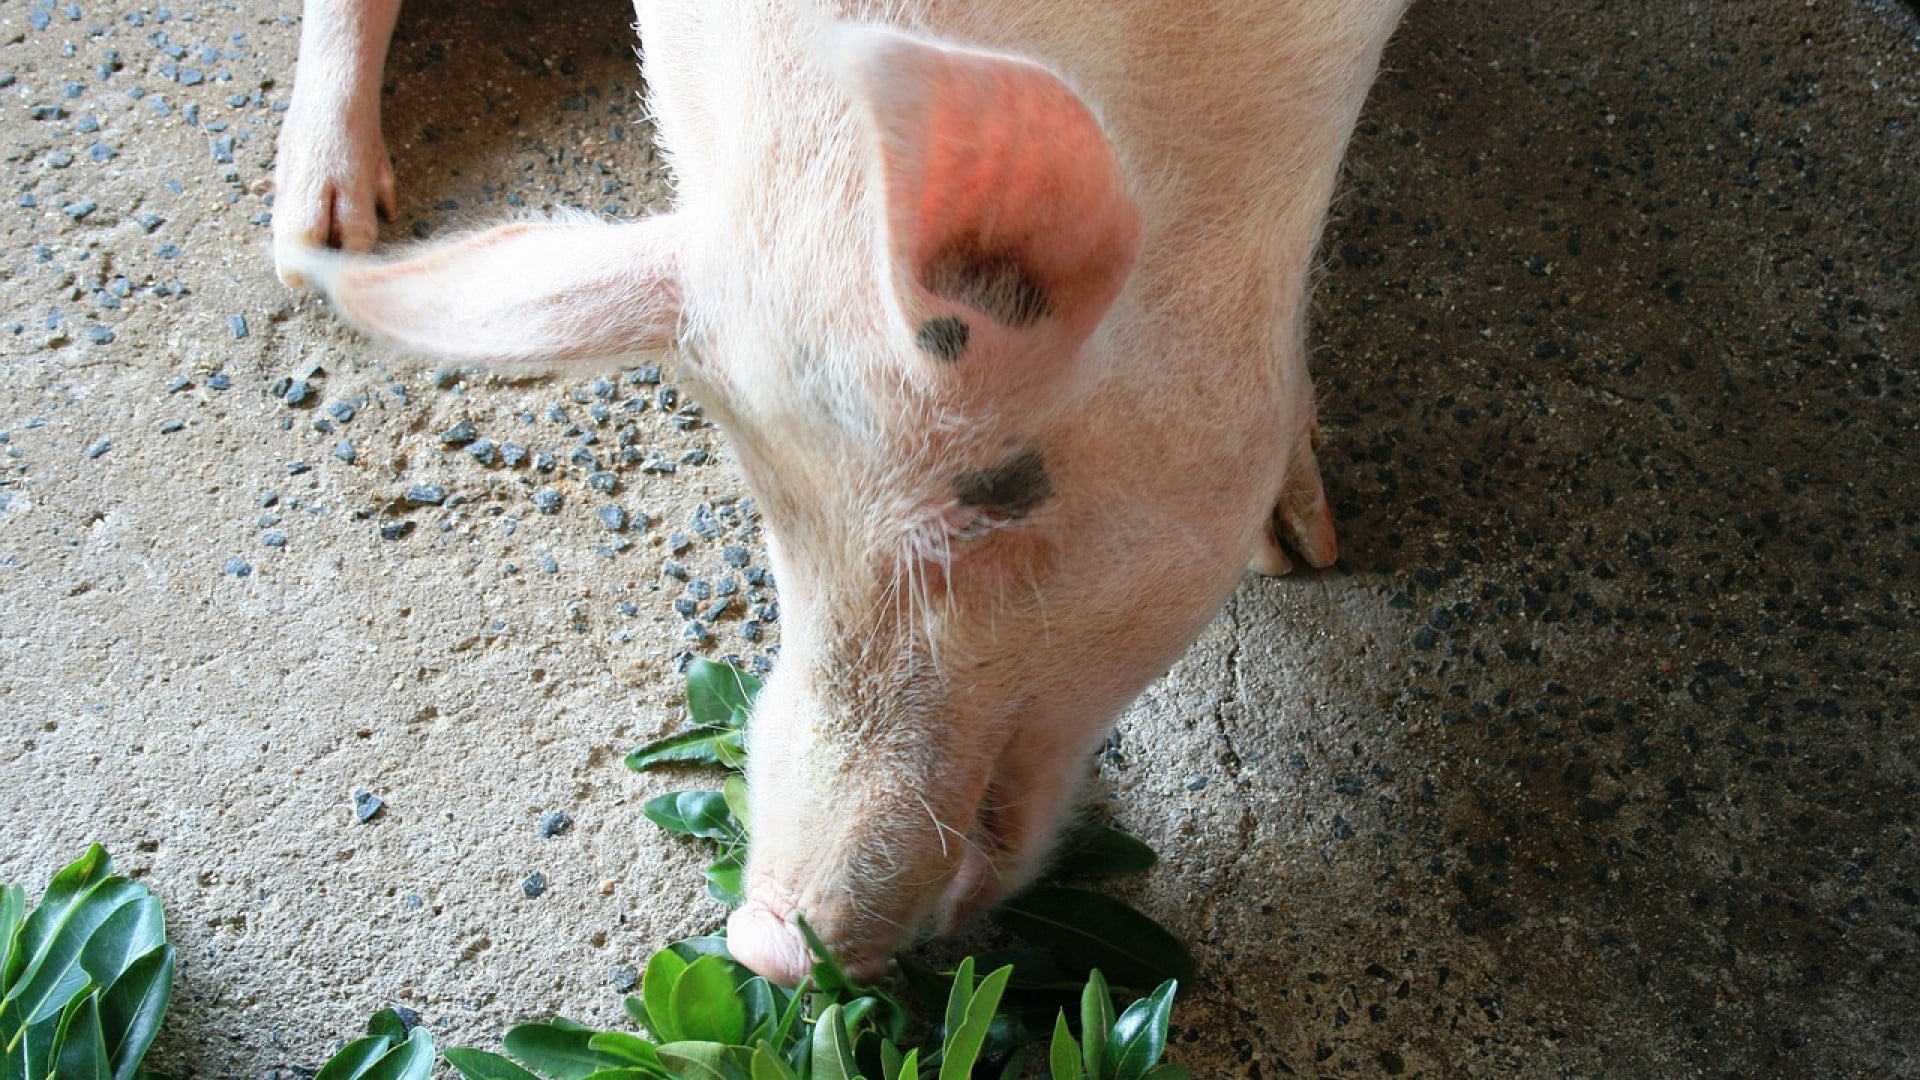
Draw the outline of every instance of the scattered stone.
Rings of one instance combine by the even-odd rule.
[[[232,556],[223,564],[223,572],[236,578],[246,578],[252,574],[253,568],[249,562],[240,556]]]
[[[626,993],[632,991],[640,982],[640,970],[632,964],[621,964],[610,968],[608,974],[609,985],[618,993]]]
[[[623,530],[627,523],[627,517],[625,512],[621,507],[611,505],[600,507],[595,514],[606,529],[617,532]]]
[[[263,545],[274,548],[284,547],[286,543],[286,537],[278,531],[267,531],[261,535],[261,541]]]
[[[103,437],[90,444],[83,452],[84,456],[89,459],[96,459],[107,453],[111,448],[111,443],[109,439]]]
[[[453,426],[441,432],[438,437],[441,444],[449,446],[463,446],[474,441],[478,436],[477,428],[471,420],[462,420]]]
[[[418,483],[410,486],[407,490],[405,497],[408,502],[417,505],[441,505],[448,495],[445,486],[433,483]]]
[[[539,818],[538,825],[539,833],[542,838],[551,838],[566,833],[573,826],[573,819],[564,811],[557,810],[545,813]]]
[[[379,534],[383,540],[393,541],[401,539],[408,535],[415,527],[415,522],[408,520],[403,520],[383,524],[379,530]]]
[[[595,491],[609,495],[614,494],[618,486],[617,475],[609,471],[597,471],[589,474],[587,478],[588,486]]]
[[[556,514],[563,506],[563,496],[558,490],[552,487],[542,487],[532,492],[531,499],[536,509],[545,514]]]
[[[741,545],[729,545],[722,548],[722,559],[727,565],[737,568],[744,568],[749,564],[751,556],[750,550],[746,547]]]
[[[530,899],[537,898],[546,890],[547,884],[546,877],[540,872],[536,871],[528,875],[523,881],[521,887],[524,895]]]
[[[384,810],[384,801],[365,788],[354,790],[352,797],[355,816],[357,821],[364,824],[370,821]]]
[[[355,463],[358,454],[350,440],[342,439],[334,448],[332,453],[335,458],[349,464]]]
[[[484,466],[492,466],[497,459],[498,444],[488,438],[482,437],[474,440],[466,446],[466,451],[475,461]]]

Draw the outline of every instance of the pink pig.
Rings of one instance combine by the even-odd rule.
[[[763,514],[784,611],[783,652],[754,710],[748,775],[754,831],[745,902],[727,924],[736,957],[788,985],[811,966],[795,917],[803,914],[850,972],[872,976],[907,939],[955,927],[1020,887],[1037,871],[1099,743],[1119,712],[1186,650],[1244,572],[1289,570],[1281,540],[1314,567],[1333,563],[1336,542],[1314,454],[1316,425],[1303,339],[1310,266],[1346,143],[1404,0],[1103,0],[841,3],[826,13],[798,0],[683,0],[637,4],[649,100],[678,191],[673,211],[622,224],[516,224],[380,262],[322,249],[366,250],[393,183],[377,127],[378,80],[396,0],[310,0],[294,103],[282,137],[275,255],[283,278],[319,285],[346,318],[401,349],[455,360],[504,363],[605,359],[662,349],[728,435]]]

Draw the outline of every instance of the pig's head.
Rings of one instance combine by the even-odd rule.
[[[763,513],[783,611],[782,651],[750,723],[748,773],[753,831],[745,904],[728,923],[734,955],[766,975],[793,984],[811,965],[795,916],[803,916],[852,972],[874,974],[905,938],[950,927],[993,904],[1035,872],[1096,743],[1121,708],[1186,646],[1240,572],[1258,526],[1190,530],[1142,498],[1144,461],[1167,448],[1126,420],[1115,313],[1140,302],[1127,289],[1141,229],[1119,159],[1090,108],[1058,76],[1031,62],[876,29],[839,29],[828,46],[703,75],[670,60],[674,42],[648,40],[648,81],[679,186],[675,212],[625,225],[515,225],[383,264],[314,257],[305,267],[346,315],[377,335],[423,353],[494,362],[587,358],[666,348],[726,432]]]

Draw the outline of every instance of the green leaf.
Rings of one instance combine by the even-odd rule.
[[[664,1075],[664,1068],[661,1064],[655,1044],[643,1038],[626,1032],[607,1031],[593,1033],[587,1042],[590,1049],[620,1061],[625,1065],[652,1070],[658,1075]]]
[[[393,1040],[385,1034],[366,1037],[350,1042],[327,1060],[315,1076],[313,1080],[355,1080],[363,1075],[393,1047]]]
[[[674,982],[671,992],[671,1007],[676,1039],[736,1045],[745,1043],[747,1034],[745,1006],[736,994],[736,982],[723,957],[703,956],[686,967]]]
[[[659,1056],[672,1075],[683,1080],[751,1080],[748,1068],[736,1055],[746,1055],[746,1047],[731,1047],[712,1042],[694,1041],[680,1041],[659,1046]]]
[[[626,766],[638,771],[644,771],[659,765],[672,763],[681,764],[718,765],[737,770],[743,767],[745,758],[742,728],[735,726],[726,727],[698,725],[646,744],[630,752],[625,759]]]
[[[24,888],[17,884],[0,885],[0,993],[13,983],[13,966],[16,960],[24,960],[24,953],[15,948],[15,940],[25,915],[26,901]]]
[[[1162,1064],[1149,1071],[1146,1076],[1145,1080],[1191,1080],[1191,1071],[1185,1066],[1174,1064]]]
[[[743,836],[751,833],[750,809],[745,778],[743,774],[736,772],[727,777],[723,783],[722,792],[723,798],[729,810],[742,829]]]
[[[688,966],[688,961],[671,949],[664,949],[653,954],[644,970],[642,982],[642,1004],[646,1017],[641,1022],[659,1042],[677,1041],[681,1036],[673,1019],[672,994],[675,982]]]
[[[951,1028],[945,1033],[939,1080],[968,1080],[994,1018],[1002,995],[1014,969],[1003,966],[984,978],[966,1003],[964,1018],[957,1032]],[[959,987],[969,979],[957,976],[955,996],[959,996]]]
[[[538,1076],[506,1058],[499,1055],[471,1048],[451,1047],[444,1051],[445,1060],[469,1080],[542,1080]]]
[[[762,685],[757,678],[735,667],[695,657],[686,670],[687,700],[689,715],[696,725],[727,727],[739,727],[745,724],[751,712],[751,704]]]
[[[856,1064],[845,1026],[841,1007],[836,1004],[826,1008],[815,1021],[812,1039],[811,1072],[812,1080],[856,1080],[861,1074]]]
[[[37,909],[22,923],[17,946],[27,957],[18,982],[7,989],[3,999],[17,1002],[27,1025],[57,1015],[94,983],[85,964],[87,950],[98,937],[100,953],[97,962],[109,970],[125,959],[115,947],[124,938],[144,938],[158,916],[158,904],[141,885],[110,874],[111,862],[97,844],[87,854],[55,876]],[[118,916],[125,906],[151,904],[151,918],[138,910],[131,916]]]
[[[176,954],[172,946],[166,945],[139,958],[102,994],[100,1004],[102,1028],[106,1036],[113,1080],[133,1080],[145,1054],[159,1030],[169,1001]]]
[[[1150,1069],[1158,1062],[1164,1051],[1172,1004],[1177,991],[1178,983],[1170,979],[1163,983],[1149,996],[1133,1003],[1117,1020],[1112,1029],[1109,1051],[1113,1060],[1116,1080],[1142,1080]]]
[[[750,1064],[750,1072],[751,1080],[800,1080],[799,1075],[766,1043],[762,1041],[754,1050]]]
[[[744,830],[729,810],[721,792],[708,790],[668,792],[650,800],[643,807],[644,815],[662,827],[672,831],[727,843],[737,842],[744,838]]]
[[[729,908],[735,908],[744,902],[744,869],[745,845],[732,845],[717,859],[706,867],[703,872],[709,894],[713,899]]]
[[[1091,971],[1081,997],[1081,1036],[1085,1072],[1093,1080],[1107,1080],[1111,1075],[1106,1066],[1106,1047],[1108,1034],[1115,1020],[1113,1001],[1107,984],[1099,969]]]
[[[898,1074],[899,1080],[919,1080],[920,1076],[919,1055],[919,1048],[912,1048],[907,1051]]]
[[[97,994],[89,994],[63,1012],[56,1041],[58,1046],[54,1061],[53,1076],[59,1080],[110,1080],[110,1064],[100,1021]]]
[[[963,1025],[967,1008],[974,990],[975,957],[967,956],[960,961],[949,989],[942,1030],[950,1036]]]
[[[384,1008],[377,1011],[369,1018],[366,1029],[368,1036],[387,1038],[390,1042],[396,1045],[406,1040],[409,1035],[408,1027],[395,1010],[391,1008]]]
[[[1073,1038],[1067,1024],[1065,1011],[1061,1010],[1057,1015],[1049,1055],[1049,1067],[1052,1080],[1082,1080],[1085,1076],[1079,1042]]]
[[[416,1026],[404,1041],[389,1051],[359,1076],[359,1080],[429,1080],[436,1058],[431,1034],[424,1027]]]
[[[1041,876],[1044,880],[1057,881],[1123,876],[1144,872],[1157,864],[1157,856],[1149,846],[1136,837],[1094,817],[1082,816],[1069,826],[1047,868]]]
[[[565,1080],[581,1080],[595,1071],[626,1066],[626,1062],[610,1054],[594,1049],[590,1041],[596,1033],[570,1022],[562,1023],[557,1018],[554,1022],[519,1025],[509,1030],[503,1038],[503,1045],[511,1055],[532,1070]]]
[[[640,1067],[626,1067],[601,1069],[587,1075],[583,1080],[671,1080],[671,1074],[666,1071],[664,1065],[658,1071]]]
[[[1060,886],[1041,885],[1029,889],[1001,905],[991,915],[994,922],[1027,941],[1051,950],[1064,964],[1085,972],[1099,967],[1118,985],[1145,988],[1168,978],[1191,979],[1194,974],[1193,961],[1179,941],[1157,923],[1119,900],[1094,892]]]
[[[863,989],[846,975],[804,916],[796,916],[796,923],[815,959],[811,974],[814,983],[820,990],[858,995]]]

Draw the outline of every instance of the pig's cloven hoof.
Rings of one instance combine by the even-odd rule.
[[[1291,470],[1287,483],[1263,533],[1263,538],[1250,562],[1250,570],[1270,576],[1287,575],[1294,567],[1286,549],[1290,548],[1316,569],[1331,566],[1338,557],[1338,548],[1331,511],[1326,501],[1317,462],[1307,453]]]

